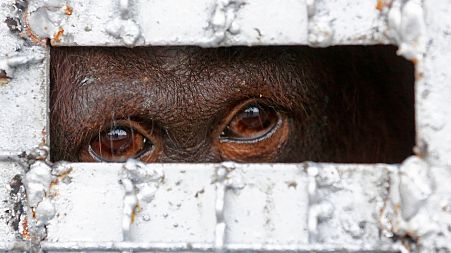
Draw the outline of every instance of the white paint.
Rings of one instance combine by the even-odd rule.
[[[47,82],[46,69],[48,62],[48,49],[42,48],[34,45],[30,45],[16,33],[11,33],[5,21],[8,17],[13,20],[17,20],[22,14],[19,10],[12,7],[15,1],[9,0],[1,1],[0,14],[0,36],[1,40],[0,47],[0,78],[0,154],[14,157],[24,151],[29,151],[38,146],[48,138],[42,133],[47,131]],[[18,30],[25,30],[19,27]]]
[[[306,0],[307,12],[309,17],[313,17],[311,16],[315,15],[316,10],[315,5],[315,0]]]
[[[36,226],[40,226],[47,225],[51,219],[53,219],[56,213],[55,207],[54,206],[50,199],[46,198],[40,202],[36,209],[36,216],[38,221]]]
[[[237,22],[235,21],[237,14],[242,6],[245,2],[241,0],[220,0],[216,1],[212,17],[210,18],[210,22],[212,33],[211,45],[217,45],[226,39],[227,33],[236,34],[240,33],[240,28]]]
[[[376,1],[367,0],[363,1],[329,0],[308,0],[306,8],[308,12],[308,42],[302,43],[314,46],[324,47],[331,45],[342,45],[371,44],[388,44],[389,40],[384,32],[386,28],[386,21],[385,16],[380,13],[376,8]]]
[[[123,209],[122,228],[123,240],[127,241],[128,239],[129,241],[130,233],[130,226],[133,221],[133,217],[135,212],[137,208],[138,202],[133,184],[130,179],[121,179],[120,182],[122,185],[124,189]]]
[[[119,9],[120,13],[119,13],[118,17],[111,17],[112,20],[106,24],[106,32],[111,35],[115,38],[120,39],[128,46],[134,46],[141,35],[140,26],[134,21],[130,15],[131,10],[130,1],[126,0],[119,0]]]
[[[28,2],[27,15],[26,22],[27,20],[27,26],[29,26],[29,30],[27,30],[37,37],[34,42],[36,43],[36,40],[41,40],[44,44],[46,38],[52,39],[58,34],[65,24],[66,19],[70,16],[66,14],[68,6],[65,0],[53,0],[49,1],[41,0],[33,0]],[[55,39],[59,41],[59,38]]]
[[[319,219],[318,228],[318,234],[314,241],[324,243],[333,243],[339,241],[342,243],[357,243],[376,246],[380,243],[386,242],[384,238],[379,236],[380,231],[379,229],[378,218],[388,194],[385,183],[389,180],[390,171],[397,168],[389,165],[335,165],[321,164],[323,165],[312,165],[317,168],[317,173],[314,178],[316,182],[316,189],[313,200],[320,204],[329,202],[333,209],[333,216],[330,217],[325,215],[323,220]]]
[[[317,241],[319,236],[318,225],[319,221],[323,220],[323,221],[333,216],[333,209],[334,209],[333,205],[329,202],[325,201],[326,202],[322,202],[315,204],[311,205],[309,209],[308,225],[308,229],[310,234],[311,242],[313,242]]]
[[[202,46],[233,45],[293,44],[307,41],[307,31],[308,17],[304,1],[291,0],[285,1],[267,1],[263,0],[239,1],[232,0],[222,1],[203,0],[183,1],[176,0],[158,1],[128,1],[128,8],[120,7],[120,0],[111,5],[108,1],[82,1],[69,2],[74,11],[70,17],[65,17],[63,22],[64,34],[60,41],[51,41],[55,45],[121,45],[125,46],[164,45],[169,43],[175,45],[182,45],[193,44]],[[269,16],[272,22],[267,22]],[[129,14],[124,15],[124,11]]]
[[[224,248],[226,241],[226,232],[227,226],[224,215],[225,209],[225,196],[227,188],[226,179],[228,172],[235,169],[234,164],[226,163],[225,165],[221,165],[215,169],[214,181],[216,189],[215,208],[215,214],[216,222],[214,236],[214,244],[215,252],[220,253],[224,252]]]
[[[2,215],[0,215],[0,243],[10,242],[14,242],[19,235],[20,231],[14,231],[9,222],[11,221],[12,215],[14,215],[14,203],[22,199],[13,199],[11,195],[11,191],[10,182],[13,177],[17,175],[23,175],[24,172],[22,167],[20,165],[10,161],[8,162],[0,161],[0,199],[2,200],[0,203],[0,211]],[[22,193],[18,193],[17,197],[21,198]],[[21,230],[22,226],[19,226],[19,230]]]
[[[34,54],[10,56],[8,57],[0,58],[0,70],[4,70],[9,78],[13,78],[14,77],[14,73],[16,68],[21,66],[22,65],[30,65],[40,63],[44,60],[45,55],[40,52],[38,52]]]
[[[318,205],[318,242],[331,243],[336,235],[341,235],[339,239],[350,243],[373,242],[373,246],[383,243],[374,229],[379,208],[374,198],[383,199],[385,186],[380,181],[386,176],[382,166],[375,170],[370,166],[360,166],[354,170],[353,166],[337,165],[318,166],[314,164],[304,165],[278,164],[272,165],[258,165],[226,164],[226,168],[238,167],[234,170],[226,169],[223,174],[225,187],[229,187],[224,192],[223,212],[224,218],[223,222],[216,223],[221,208],[216,196],[218,190],[215,183],[217,165],[205,164],[167,164],[143,165],[139,163],[129,162],[124,165],[118,164],[71,164],[72,170],[69,175],[72,179],[70,184],[58,183],[58,193],[52,200],[55,204],[58,215],[47,225],[49,241],[79,241],[83,242],[106,241],[122,241],[123,222],[127,217],[129,240],[133,242],[155,242],[171,244],[180,242],[215,245],[215,231],[225,231],[217,236],[225,239],[217,240],[217,248],[228,247],[235,244],[247,245],[262,243],[274,245],[291,245],[308,243],[309,235],[308,228],[309,216],[308,212],[309,198],[307,189],[309,178],[304,170],[306,166],[317,172],[313,179],[318,181],[316,198],[326,200]],[[130,224],[130,209],[135,207],[138,191],[142,191],[145,184],[151,185],[159,181],[159,183],[148,202],[139,199],[140,208],[136,215],[134,222]],[[135,199],[131,202],[123,201],[125,195]],[[164,180],[160,182],[157,175],[164,175]],[[124,185],[124,178],[131,179],[128,184]],[[332,199],[332,196],[339,193],[339,199]],[[88,222],[95,219],[96,223]]]
[[[26,190],[27,198],[26,204],[29,207],[25,209],[27,213],[28,230],[31,237],[39,240],[45,237],[45,230],[44,226],[48,224],[54,217],[56,213],[55,208],[50,198],[50,187],[53,179],[51,167],[46,162],[38,160],[31,164],[30,169],[26,174],[23,181],[24,186]]]
[[[393,0],[391,8],[388,13],[388,22],[389,28],[387,32],[399,46],[398,54],[401,55],[410,60],[417,61],[421,61],[426,48],[424,13],[421,0],[410,0],[406,2],[401,0]]]
[[[416,89],[416,112],[417,134],[417,144],[426,160],[429,164],[435,167],[447,168],[451,168],[451,123],[450,119],[451,111],[451,106],[449,106],[451,95],[451,73],[448,67],[451,61],[451,52],[449,49],[451,38],[451,31],[449,23],[449,15],[451,8],[448,1],[432,0],[424,2],[424,11],[425,15],[427,47],[422,64],[422,78],[417,78]]]
[[[37,207],[40,202],[42,201],[49,189],[52,178],[51,171],[51,167],[42,161],[37,161],[30,166],[30,170],[25,176],[24,181],[24,185],[27,191],[28,205],[32,207]]]
[[[35,36],[52,38],[61,27],[65,30],[60,42],[52,41],[55,45],[137,46],[142,45],[197,45],[206,46],[302,44],[321,46],[340,44],[369,44],[394,42],[400,45],[399,54],[417,62],[416,107],[418,157],[407,159],[398,172],[396,167],[388,165],[308,165],[308,173],[303,170],[303,165],[244,165],[228,174],[224,205],[224,222],[217,228],[214,211],[216,191],[211,183],[215,165],[154,165],[165,170],[165,179],[160,183],[150,168],[129,170],[125,188],[118,183],[123,165],[99,165],[75,164],[69,180],[52,187],[57,194],[50,199],[46,197],[47,181],[43,163],[36,163],[27,176],[28,201],[35,209],[41,226],[48,223],[48,242],[74,246],[67,241],[79,240],[84,242],[107,241],[120,242],[123,238],[124,220],[128,221],[126,229],[132,242],[144,242],[152,239],[168,247],[180,241],[209,246],[214,245],[214,231],[224,231],[223,248],[251,249],[285,248],[289,245],[304,245],[312,232],[319,246],[310,245],[308,249],[330,250],[329,243],[339,242],[347,249],[377,248],[381,244],[391,245],[391,236],[419,235],[419,252],[432,252],[438,248],[450,250],[451,162],[451,105],[451,74],[447,67],[451,61],[449,15],[451,8],[447,0],[420,0],[394,1],[380,12],[375,7],[376,1],[321,0],[291,1],[240,0],[239,8],[227,4],[238,2],[199,0],[133,1],[121,0],[114,4],[108,1],[30,1],[28,23]],[[48,137],[42,131],[47,131],[48,49],[26,43],[4,25],[0,27],[0,68],[6,72],[8,80],[0,85],[0,158],[4,160],[24,151],[32,150]],[[18,164],[2,162],[2,181],[5,185],[13,175],[9,168],[16,172],[21,170]],[[1,240],[12,241],[14,237],[8,226],[0,225]],[[0,7],[0,20],[5,20],[8,14],[17,18],[21,12]],[[137,203],[142,204],[134,223],[130,224],[131,208]],[[64,173],[53,170],[50,175],[64,174],[72,164],[59,167]],[[66,3],[73,7],[73,15],[63,15]],[[9,195],[4,188],[0,195],[4,200]],[[112,243],[95,245],[113,248]],[[394,245],[391,250],[407,251]],[[6,0],[6,7],[10,7],[14,1]],[[123,249],[131,244],[116,244]]]
[[[217,1],[205,0],[182,1],[178,0],[154,1],[124,1],[122,8],[120,1],[112,5],[108,2],[91,0],[81,2],[75,1],[70,3],[74,11],[70,17],[65,17],[63,27],[65,31],[61,41],[51,41],[55,45],[116,45],[131,46],[154,45],[198,45],[202,46],[261,45],[311,44],[324,46],[328,44],[363,44],[388,43],[389,40],[384,33],[386,23],[385,19],[375,7],[375,1],[345,1],[341,0],[323,1],[319,0],[315,1],[279,0],[275,1],[257,0],[221,0]]]
[[[134,159],[130,159],[123,165],[123,169],[120,173],[120,183],[123,187],[124,191],[123,207],[122,228],[123,240],[128,241],[131,237],[130,233],[131,226],[134,221],[135,217],[139,211],[140,206],[148,204],[153,200],[160,184],[164,177],[164,176],[161,172],[154,170],[147,170],[146,165],[141,162]]]
[[[423,206],[428,198],[432,193],[432,184],[427,163],[425,161],[413,156],[404,161],[401,167],[400,172],[400,186],[401,209],[402,215],[405,220],[408,220],[415,215],[418,210]]]
[[[325,47],[330,45],[333,40],[333,35],[334,33],[329,23],[323,23],[325,22],[321,23],[316,23],[311,26],[309,30],[309,42],[316,46]]]

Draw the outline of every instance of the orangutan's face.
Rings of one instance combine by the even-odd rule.
[[[409,155],[414,144],[413,103],[413,70],[410,64],[395,56],[393,48],[342,47],[323,49],[314,49],[306,47],[274,47],[205,49],[194,47],[155,47],[134,49],[118,48],[52,48],[51,135],[52,160],[122,162],[129,158],[136,158],[146,162],[218,162],[228,160],[243,162],[299,162],[307,160],[327,162],[399,162]]]

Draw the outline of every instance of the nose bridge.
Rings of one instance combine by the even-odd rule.
[[[170,145],[166,145],[164,149],[158,158],[156,162],[183,162],[194,163],[199,162],[203,163],[208,162],[220,162],[220,155],[213,149],[211,144],[203,142],[198,145],[190,147],[174,146]]]

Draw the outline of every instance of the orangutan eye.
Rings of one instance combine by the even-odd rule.
[[[134,128],[127,126],[113,126],[93,137],[90,142],[88,149],[90,155],[96,160],[102,162],[123,162],[130,158],[138,158],[152,148],[153,144]]]
[[[224,129],[220,136],[221,141],[246,142],[253,142],[262,140],[271,135],[275,131],[282,122],[280,114],[271,107],[254,104],[250,104],[236,113],[232,119]]]

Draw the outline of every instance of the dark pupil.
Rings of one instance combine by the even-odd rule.
[[[257,131],[262,130],[268,127],[271,123],[269,119],[269,115],[266,111],[261,108],[257,106],[249,106],[249,107],[245,109],[242,113],[240,113],[238,117],[240,118],[240,124],[242,124],[242,127],[255,130]]]
[[[109,132],[105,132],[101,134],[100,141],[103,148],[111,152],[111,154],[115,155],[119,155],[123,152],[128,149],[132,141],[132,137],[129,130],[121,127],[114,127],[116,128],[112,128]]]

